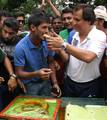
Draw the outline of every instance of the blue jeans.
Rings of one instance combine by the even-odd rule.
[[[49,80],[40,80],[39,82],[35,82],[33,81],[26,84],[25,85],[25,86],[27,90],[26,96],[27,95],[33,95],[46,96],[51,96],[51,84]]]

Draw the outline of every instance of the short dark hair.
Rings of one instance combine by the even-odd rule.
[[[19,23],[14,17],[10,17],[8,18],[4,21],[3,26],[7,26],[8,27],[13,29],[11,30],[15,30],[13,31],[18,32],[19,27]]]
[[[63,16],[63,14],[67,13],[71,13],[72,15],[73,11],[72,8],[66,7],[68,8],[63,9],[61,13],[61,16]]]
[[[20,16],[23,16],[21,17],[25,18],[25,14],[24,13],[20,11],[21,12],[16,12],[14,16],[16,18]]]
[[[53,16],[52,24],[55,19],[60,19],[61,21],[61,17],[57,16],[55,16],[54,18]]]
[[[33,14],[29,17],[28,22],[28,23],[29,28],[32,23],[34,26],[38,26],[42,23],[47,22],[45,23],[49,23],[49,19],[45,13],[41,12]]]
[[[91,25],[94,24],[95,20],[95,14],[93,9],[91,9],[93,8],[86,4],[79,4],[74,8],[73,12],[75,12],[81,10],[83,11],[82,16],[82,18],[86,21],[92,22],[91,23]]]
[[[9,12],[9,11],[4,10],[0,10],[0,21],[2,16],[3,18],[3,16],[6,17],[11,17],[12,16]]]

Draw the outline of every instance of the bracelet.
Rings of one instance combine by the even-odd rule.
[[[13,73],[9,75],[11,76],[10,77],[18,78],[17,77],[14,73]]]

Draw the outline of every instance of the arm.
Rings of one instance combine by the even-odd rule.
[[[88,63],[95,59],[97,56],[95,53],[88,50],[81,49],[71,45],[68,43],[66,43],[66,52],[63,51],[63,50],[59,52],[61,56],[64,61],[68,61],[69,57],[69,55],[68,57],[66,53],[70,54],[78,59],[83,61],[87,63]],[[48,41],[49,47],[54,50],[56,49],[52,47],[53,46],[58,48],[59,47],[60,48],[62,46],[63,42],[64,41],[60,42],[56,39],[54,39],[54,40],[50,42],[51,41]],[[51,45],[50,44],[51,42]]]
[[[61,14],[53,4],[51,0],[46,0],[46,1],[50,6],[52,10],[55,14],[56,15],[60,17],[61,15]]]
[[[78,59],[87,63],[89,63],[94,60],[97,56],[95,53],[88,50],[80,49],[81,48],[76,48],[76,47],[69,44],[67,44],[66,48],[66,52],[70,54]]]
[[[53,86],[54,84],[58,84],[56,77],[56,72],[55,63],[53,62],[55,62],[53,58],[52,57],[48,57],[49,68],[52,70],[51,77],[50,75],[52,82]]]
[[[45,10],[45,6],[46,6],[45,0],[42,0],[42,2],[40,6],[41,9],[44,10]]]
[[[60,88],[57,81],[56,75],[56,71],[55,62],[53,58],[51,57],[48,58],[49,66],[49,67],[52,71],[51,75],[50,76],[52,81],[53,87],[54,90],[56,90],[52,92],[53,95],[59,97],[60,97],[62,93],[61,92]]]
[[[9,74],[10,75],[14,73],[11,62],[10,61],[8,57],[6,56],[4,60],[4,65],[7,70]]]
[[[56,37],[51,37],[45,34],[44,35],[44,39],[45,37],[48,42],[48,47],[49,49],[54,51],[59,54],[63,61],[63,62],[67,62],[69,59],[69,54],[62,49],[61,48],[61,44],[64,42],[62,38],[54,32],[53,31],[53,35]],[[59,46],[55,46],[54,48],[54,44],[58,45]]]
[[[36,76],[37,76],[37,72],[33,71],[35,72],[30,72],[24,71],[24,66],[17,66],[19,67],[15,67],[15,71],[19,79],[20,78],[27,79],[32,78]]]
[[[39,78],[44,80],[48,80],[51,72],[52,72],[51,69],[46,68],[42,68],[42,69],[36,71],[28,72],[24,70],[24,67],[15,67],[15,70],[18,77],[22,79],[30,79],[35,77],[39,77]]]
[[[94,60],[97,56],[97,54],[101,54],[103,51],[105,45],[104,38],[103,41],[100,41],[100,40],[96,42],[96,41],[91,44],[92,45],[88,48],[90,49],[85,50],[85,49],[78,48],[74,46],[69,44],[70,43],[66,43],[66,51],[69,55],[70,54],[78,59],[87,63],[89,63]],[[56,37],[48,37],[46,38],[48,42],[48,48],[52,50],[56,50],[54,49],[59,48],[63,45],[64,42],[60,36],[56,35]],[[97,50],[95,54],[94,50],[96,50],[94,48],[95,46]],[[105,39],[105,36],[104,37]]]
[[[9,80],[8,81],[8,85],[9,91],[12,91],[16,88],[17,84],[16,78],[14,76],[10,76]],[[10,75],[14,74],[14,72],[10,61],[7,56],[6,56],[4,60],[4,65],[6,68],[9,74]]]

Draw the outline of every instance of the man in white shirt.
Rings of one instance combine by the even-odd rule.
[[[74,35],[72,41],[72,45],[69,44],[64,42],[63,41],[59,36],[55,35],[55,37],[48,37],[48,48],[52,50],[59,50],[59,53],[62,57],[65,62],[69,61],[68,62],[67,73],[67,78],[65,79],[64,86],[64,96],[73,97],[98,97],[99,91],[99,80],[100,75],[99,66],[102,56],[104,52],[106,40],[106,36],[105,33],[99,30],[94,26],[95,16],[93,9],[88,6],[89,5],[84,4],[80,4],[74,8],[73,15],[73,21],[72,23],[74,28],[77,32]]]

